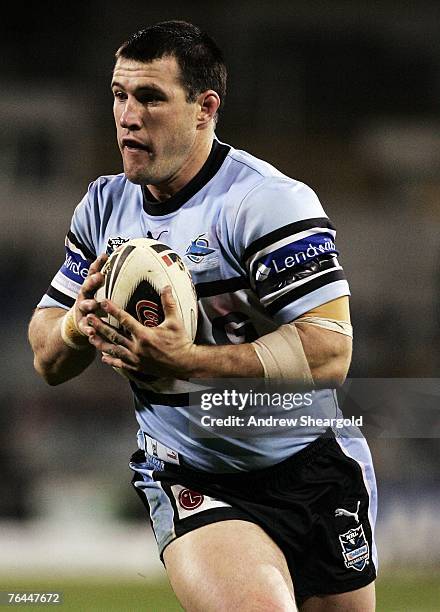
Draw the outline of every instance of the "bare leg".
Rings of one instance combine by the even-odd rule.
[[[352,591],[333,595],[329,595],[321,597],[309,597],[300,607],[300,612],[374,612],[375,608],[375,584],[371,583],[365,587]]]
[[[278,547],[261,528],[252,523],[239,520],[229,520],[210,524],[188,533],[172,542],[165,550],[164,559],[171,584],[179,600],[187,612],[269,612],[293,612],[297,610],[294,597],[293,585],[284,555]]]

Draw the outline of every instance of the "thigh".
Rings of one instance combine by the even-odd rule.
[[[292,612],[297,610],[295,603],[293,585],[284,555],[278,547],[260,527],[253,523],[240,520],[227,520],[210,524],[190,532],[173,541],[166,547],[163,556],[168,575],[173,589],[185,610],[189,612],[220,612],[234,610],[242,612]]]
[[[362,588],[353,591],[331,595],[318,597],[314,596],[307,599],[298,609],[302,612],[374,612],[375,608],[375,584],[372,583]]]

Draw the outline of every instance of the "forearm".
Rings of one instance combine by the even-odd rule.
[[[318,383],[320,387],[325,383],[335,386],[340,385],[346,375],[351,355],[351,338],[318,326],[315,318],[314,324],[293,322],[285,324],[254,342],[235,345],[196,345],[191,342],[185,331],[170,288],[161,293],[162,306],[165,314],[165,320],[157,327],[147,328],[110,300],[101,301],[100,308],[113,317],[126,332],[122,334],[93,314],[87,317],[89,341],[101,352],[103,362],[113,367],[126,370],[129,375],[132,371],[160,377],[171,377],[183,379],[200,378],[267,378],[279,380],[295,380],[303,386],[311,387]]]
[[[301,344],[303,355],[296,354],[293,350],[289,356],[283,346],[283,358],[289,360],[292,365],[292,379],[297,378],[297,364],[305,357],[313,382],[319,385],[339,386],[344,380],[348,371],[351,355],[351,340],[347,337],[337,333],[320,329],[310,325],[298,323],[296,326]],[[190,378],[220,378],[224,377],[237,378],[245,377],[254,378],[264,377],[265,373],[261,362],[252,343],[239,345],[213,346],[195,346],[190,368]],[[302,384],[305,378],[298,378]]]
[[[60,308],[36,309],[29,326],[29,338],[34,354],[34,366],[37,372],[51,385],[56,385],[66,381],[80,374],[94,360],[95,352],[94,347],[86,345],[82,350],[76,350],[68,346],[61,337],[61,321],[66,311]]]
[[[200,345],[194,346],[193,357],[191,361],[189,373],[189,378],[239,378],[244,377],[255,378],[264,377],[264,372],[263,367],[252,345],[247,344],[233,345],[210,346]]]

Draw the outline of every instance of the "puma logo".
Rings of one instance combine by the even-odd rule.
[[[355,512],[351,512],[343,508],[337,508],[335,511],[335,517],[344,516],[350,516],[354,517],[357,523],[359,523],[359,519],[358,514],[360,506],[360,501],[357,502],[357,507]]]
[[[156,236],[155,237],[149,229],[147,232],[147,233],[146,237],[150,239],[159,240],[162,234],[167,233],[168,233],[168,230],[163,230]]]

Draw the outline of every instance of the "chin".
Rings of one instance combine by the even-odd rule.
[[[151,178],[153,178],[149,175],[146,175],[145,172],[132,170],[124,169],[124,173],[127,179],[131,182],[135,184],[141,185],[150,184]]]
[[[139,175],[131,174],[126,172],[124,173],[128,181],[129,181],[134,184],[140,185],[144,185],[148,183],[143,179],[144,178],[137,176]]]

